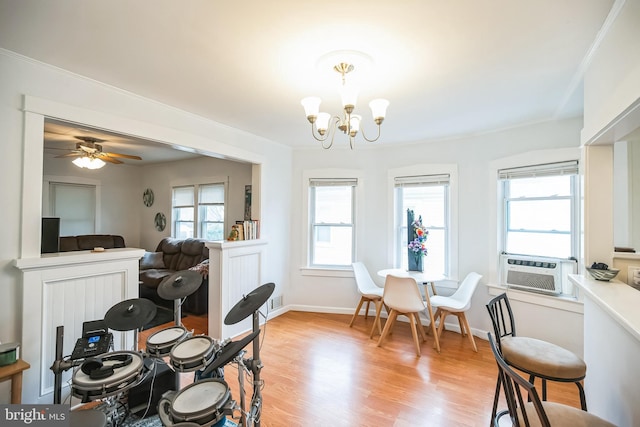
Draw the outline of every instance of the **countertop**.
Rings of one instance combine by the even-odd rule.
[[[640,292],[627,284],[616,280],[607,281],[597,281],[589,276],[570,274],[569,279],[583,292],[585,297],[591,299],[633,336],[636,340],[640,341]]]

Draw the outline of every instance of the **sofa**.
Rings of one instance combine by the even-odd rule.
[[[63,252],[87,250],[92,250],[97,247],[101,247],[105,249],[120,248],[125,248],[125,242],[123,237],[119,235],[111,235],[93,234],[95,235],[61,236],[59,239],[59,252]]]
[[[198,315],[208,312],[208,268],[209,252],[203,239],[178,239],[167,237],[161,240],[154,252],[145,252],[140,261],[139,284],[139,296],[153,301],[158,305],[169,308],[173,308],[173,301],[163,300],[157,293],[158,286],[165,278],[179,271],[192,269],[200,272],[203,276],[201,285],[196,292],[188,296],[182,306],[183,311]]]

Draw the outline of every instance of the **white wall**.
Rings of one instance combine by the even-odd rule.
[[[592,57],[584,78],[584,129],[582,133],[582,141],[587,142],[609,125],[632,105],[637,104],[640,100],[640,49],[637,44],[640,39],[640,2],[636,0],[626,0],[602,42]]]
[[[374,276],[377,270],[392,267],[388,249],[392,243],[387,232],[393,225],[388,206],[392,201],[388,199],[387,170],[417,164],[456,164],[458,169],[459,221],[451,226],[458,228],[458,271],[453,271],[454,279],[461,280],[469,271],[476,271],[484,276],[474,298],[474,304],[468,317],[472,328],[489,331],[490,325],[485,305],[490,298],[485,284],[496,275],[497,258],[496,245],[495,179],[490,178],[490,166],[495,160],[537,150],[549,150],[572,147],[579,153],[581,119],[562,121],[545,123],[467,138],[402,146],[369,144],[359,141],[353,151],[337,148],[320,152],[318,147],[294,151],[293,188],[293,207],[302,210],[307,201],[302,199],[303,189],[303,172],[307,169],[336,168],[359,170],[364,184],[358,191],[357,196],[361,202],[357,206],[367,212],[363,223],[358,225],[357,256]],[[328,275],[309,275],[300,268],[305,265],[303,241],[305,230],[305,218],[293,218],[291,237],[292,288],[287,303],[298,305],[302,310],[312,306],[321,311],[351,313],[359,298],[353,277],[332,277]],[[532,319],[541,331],[547,329],[554,331],[551,340],[555,342],[565,334],[568,338],[567,347],[581,353],[582,345],[573,341],[573,336],[582,337],[580,314],[560,312],[554,309],[535,306],[536,318]],[[381,285],[382,278],[373,277]],[[558,326],[557,318],[566,326]]]
[[[244,209],[244,193],[245,185],[250,185],[252,181],[252,165],[248,163],[243,163],[207,157],[196,159],[145,166],[142,172],[141,188],[151,188],[154,193],[154,204],[148,208],[143,205],[140,196],[139,202],[142,218],[139,230],[141,247],[151,251],[155,250],[159,242],[163,237],[171,236],[171,224],[172,186],[196,182],[205,183],[207,178],[219,177],[229,181],[227,198],[226,215],[230,224],[243,219]],[[156,231],[154,224],[154,219],[157,212],[163,212],[167,219],[167,226],[164,231]],[[145,190],[140,190],[139,195]],[[230,230],[230,225],[225,228]]]
[[[41,208],[42,145],[43,110],[51,113],[46,115],[141,137],[168,144],[178,139],[183,146],[191,147],[205,153],[219,153],[226,158],[241,159],[261,165],[261,215],[263,236],[268,242],[266,270],[262,273],[266,281],[273,281],[277,284],[276,294],[282,294],[289,286],[289,256],[288,237],[291,212],[289,190],[291,186],[291,152],[288,147],[233,129],[185,112],[5,51],[0,49],[0,132],[2,148],[0,159],[0,195],[4,205],[0,230],[3,243],[0,247],[0,339],[4,342],[21,340],[22,297],[21,276],[12,263],[23,254],[27,256],[39,256],[39,228]],[[1,383],[0,388],[0,402],[9,402],[9,383]],[[30,96],[29,114],[23,113],[24,94]]]
[[[59,177],[70,180],[62,182],[84,182],[88,179],[92,182],[98,182],[100,199],[96,234],[111,234],[123,236],[126,245],[130,247],[139,247],[140,221],[141,206],[143,206],[141,192],[138,185],[141,177],[141,167],[124,164],[120,165],[107,165],[100,169],[95,170],[81,169],[72,164],[71,159],[67,158],[57,158],[53,155],[45,153],[43,168],[44,176]],[[48,213],[48,206],[43,206],[43,212]],[[46,187],[43,192],[44,199],[47,200]]]

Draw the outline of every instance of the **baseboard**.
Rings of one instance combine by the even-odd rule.
[[[350,308],[328,307],[323,307],[303,305],[289,305],[277,310],[279,316],[289,311],[297,311],[321,313],[332,314],[340,314],[353,315],[354,309]],[[484,340],[488,340],[487,335],[488,331],[478,329],[471,327],[471,333],[476,337]],[[457,322],[453,323],[445,322],[445,326],[448,331],[452,331],[460,333],[460,328]],[[425,314],[421,312],[421,318],[422,322],[425,327],[429,325]],[[405,316],[401,316],[396,319],[403,322],[408,322],[408,320]],[[375,310],[369,309],[369,317],[375,317]],[[386,312],[382,311],[381,317],[386,319]],[[364,312],[362,309],[359,316],[364,316]],[[269,314],[271,318],[273,313],[277,312],[273,312]]]

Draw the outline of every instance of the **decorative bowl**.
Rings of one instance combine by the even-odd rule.
[[[596,269],[585,267],[590,274],[595,280],[604,281],[608,281],[612,279],[619,273],[619,269],[609,269],[605,270],[601,269]]]

